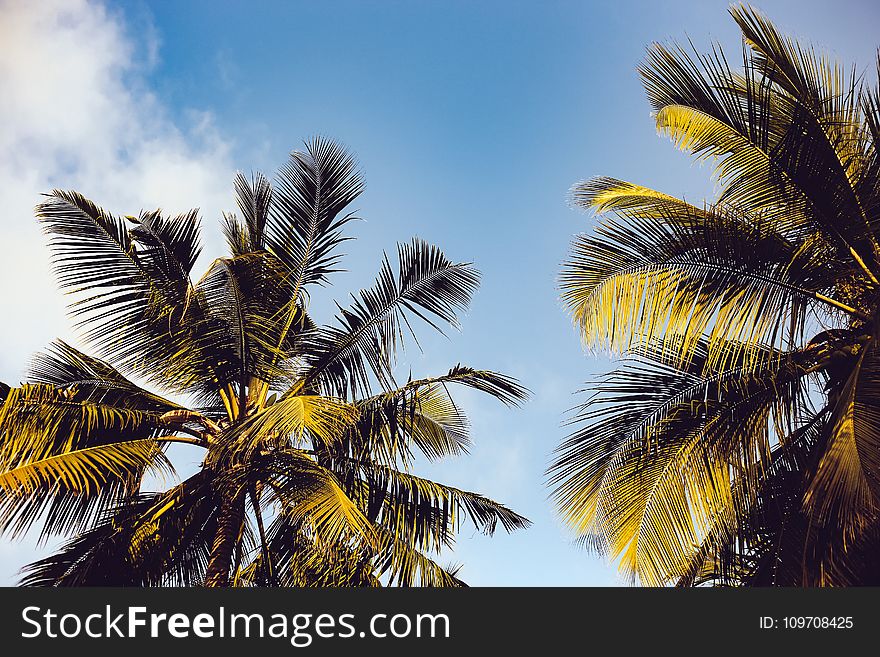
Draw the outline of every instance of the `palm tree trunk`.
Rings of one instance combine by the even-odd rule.
[[[225,497],[221,505],[219,516],[205,577],[205,587],[229,587],[230,570],[233,555],[241,530],[244,518],[245,504],[245,497],[242,493],[233,497]]]

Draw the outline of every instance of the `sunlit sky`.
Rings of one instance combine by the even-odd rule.
[[[701,50],[717,39],[736,58],[741,45],[725,2],[587,2],[352,1],[304,2],[139,1],[115,2],[0,0],[0,286],[0,380],[18,384],[31,354],[57,336],[75,339],[48,267],[48,254],[31,213],[41,193],[54,187],[75,188],[116,213],[136,214],[140,208],[203,209],[205,251],[196,273],[220,250],[219,213],[232,208],[231,181],[234,170],[272,172],[303,139],[318,134],[342,141],[358,155],[368,188],[356,204],[363,221],[353,225],[344,272],[314,304],[319,317],[329,319],[333,301],[372,282],[383,252],[415,235],[437,244],[454,260],[476,262],[484,281],[461,330],[445,338],[421,332],[422,352],[412,346],[401,359],[401,370],[419,376],[443,372],[456,362],[513,373],[535,393],[530,403],[513,412],[474,394],[460,397],[472,419],[475,447],[469,456],[421,468],[418,472],[501,500],[535,522],[528,531],[486,538],[465,524],[455,551],[442,559],[464,564],[460,575],[472,585],[610,585],[622,583],[613,568],[577,546],[554,514],[543,481],[551,450],[567,432],[561,423],[590,376],[609,367],[605,357],[585,353],[558,299],[555,277],[573,234],[590,228],[592,219],[567,207],[566,192],[575,181],[595,175],[612,175],[697,200],[712,192],[706,172],[657,136],[635,70],[649,42],[692,39]],[[755,4],[787,31],[872,74],[880,24],[880,4],[869,0],[764,0]],[[14,584],[19,567],[49,549],[29,537],[15,542],[0,538],[0,583]],[[193,455],[186,453],[180,471],[194,467]]]

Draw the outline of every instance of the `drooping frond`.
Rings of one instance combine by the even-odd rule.
[[[840,387],[832,406],[826,445],[804,496],[804,506],[817,524],[834,523],[850,540],[872,522],[880,509],[880,406],[878,402],[880,390],[880,363],[877,356],[876,343],[872,342],[859,350],[845,380]]]
[[[458,364],[443,375],[424,379],[411,380],[404,386],[404,390],[417,390],[426,386],[434,387],[452,384],[459,385],[485,393],[497,399],[507,406],[518,406],[529,398],[530,392],[513,377],[488,370],[481,370]]]
[[[411,380],[398,389],[368,398],[357,403],[359,417],[342,442],[328,452],[335,455],[359,457],[366,454],[373,460],[392,466],[400,459],[408,464],[414,447],[430,460],[466,453],[470,444],[469,423],[463,408],[456,404],[451,393],[451,386],[460,385],[491,395],[507,405],[516,405],[528,397],[528,391],[511,377],[493,372],[457,365],[441,376]]]
[[[375,540],[371,525],[362,512],[341,487],[334,474],[301,450],[287,448],[277,450],[259,459],[253,468],[267,487],[268,502],[277,501],[280,506],[279,513],[285,514],[293,521],[307,523],[326,540],[344,543],[369,543]]]
[[[9,391],[0,410],[0,465],[10,465],[28,458],[39,458],[59,450],[67,450],[114,441],[114,437],[131,437],[137,434],[150,435],[163,429],[158,414],[79,399],[76,389],[62,389],[46,384],[27,384]]]
[[[439,550],[452,538],[462,520],[467,519],[479,530],[489,535],[493,534],[499,521],[507,533],[528,527],[530,521],[501,504],[481,495],[442,484],[385,466],[361,464],[359,492],[352,495],[356,498],[365,500],[367,516],[418,548]]]
[[[244,569],[245,581],[253,585],[265,585],[269,583],[280,586],[305,587],[376,587],[381,585],[371,562],[371,553],[361,547],[328,542],[311,530],[307,523],[300,522],[285,515],[277,515],[267,530],[267,550],[259,555]],[[267,557],[272,561],[268,564]]]
[[[21,584],[28,586],[196,586],[203,582],[209,548],[208,539],[215,530],[218,505],[209,477],[203,471],[163,493],[145,493],[107,511],[99,524],[70,541],[57,553],[26,566]]]
[[[879,575],[876,560],[870,556],[878,544],[877,515],[861,510],[862,528],[841,543],[841,523],[835,518],[827,517],[825,522],[815,522],[815,515],[803,508],[805,488],[811,484],[809,474],[822,454],[832,411],[826,408],[819,412],[811,421],[792,433],[788,440],[774,448],[771,462],[761,475],[760,495],[754,496],[730,522],[714,523],[678,583],[681,587],[704,584],[728,586],[845,586],[876,583]]]
[[[159,414],[82,399],[75,388],[62,389],[46,384],[29,384],[9,391],[0,410],[0,469],[6,472],[34,464],[45,464],[42,473],[47,476],[58,462],[52,457],[131,441],[168,439],[172,429],[163,422]],[[119,503],[138,486],[144,470],[130,461],[124,475],[110,473],[101,486],[87,496],[60,485],[42,486],[27,496],[7,495],[0,497],[0,530],[18,536],[39,521],[43,521],[44,531],[56,533],[74,531],[93,520],[102,510]],[[122,448],[121,457],[132,453],[135,460],[144,455],[147,447],[132,449]],[[162,456],[157,453],[151,463],[162,466]],[[73,456],[74,466],[79,468],[82,461]],[[134,442],[142,447],[147,443]]]
[[[272,557],[271,571],[274,581],[283,586],[375,587],[384,585],[393,586],[458,587],[466,585],[457,576],[457,569],[444,567],[381,525],[373,526],[377,539],[374,547],[370,549],[328,543],[302,523],[296,522],[285,516],[277,516],[268,530],[270,553]],[[247,569],[253,583],[264,581],[268,570],[261,555]]]
[[[760,359],[770,363],[763,372],[741,367],[753,358],[745,355],[728,370],[714,374],[705,372],[706,345],[701,346],[702,356],[680,366],[677,360],[663,360],[663,352],[642,351],[640,359],[607,376],[596,387],[596,394],[573,421],[583,425],[560,446],[550,474],[556,501],[567,522],[606,555],[618,559],[624,572],[646,584],[659,584],[681,576],[703,536],[722,518],[735,519],[738,506],[755,496],[774,441],[784,439],[791,427],[802,422],[810,403],[803,385],[812,356],[796,354]]]
[[[462,409],[458,407],[443,387],[426,386],[420,389],[400,390],[366,399],[357,403],[358,420],[348,431],[336,449],[332,446],[323,446],[330,454],[356,457],[367,456],[371,459],[391,465],[400,461],[409,464],[415,448],[430,459],[467,453],[471,441],[469,435],[469,422]]]
[[[380,530],[380,538],[384,547],[376,561],[376,569],[380,573],[389,577],[389,585],[409,587],[418,586],[434,588],[463,587],[468,586],[458,576],[458,567],[444,567],[421,551],[414,548],[408,543],[397,538],[389,532]]]
[[[45,352],[39,353],[33,358],[29,371],[29,380],[34,383],[42,383],[65,389],[74,388],[82,398],[92,402],[109,404],[119,408],[130,408],[147,412],[163,413],[178,408],[177,404],[136,385],[107,363],[86,354],[60,340],[56,340]]]

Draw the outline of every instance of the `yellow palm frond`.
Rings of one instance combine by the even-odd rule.
[[[38,459],[53,453],[68,451],[87,445],[90,437],[100,433],[105,436],[119,435],[124,436],[139,431],[143,434],[158,426],[158,415],[85,400],[77,399],[76,388],[60,388],[47,384],[26,384],[18,388],[10,389],[0,409],[0,431],[4,437],[0,449],[0,466],[10,467],[24,459]]]
[[[62,487],[76,494],[88,494],[96,492],[103,484],[112,479],[123,480],[146,468],[152,467],[160,471],[170,471],[170,465],[162,454],[161,444],[154,439],[141,439],[96,446],[59,453],[23,463],[13,468],[0,472],[0,486],[7,495],[28,495],[42,488]]]
[[[434,587],[459,587],[466,586],[462,580],[457,577],[457,568],[443,567],[433,559],[389,531],[379,528],[381,548],[379,552],[378,568],[383,574],[387,573],[390,585]]]
[[[832,415],[828,442],[804,496],[804,507],[820,524],[832,521],[851,538],[857,534],[867,520],[873,517],[880,505],[880,485],[877,480],[880,464],[880,407],[877,402],[877,393],[880,389],[880,375],[875,351],[870,347],[861,350],[857,361],[843,386]]]
[[[307,437],[311,437],[323,444],[332,444],[338,441],[358,417],[357,407],[338,399],[319,395],[288,394],[269,406],[250,417],[235,430],[243,442],[253,448],[263,444],[284,444],[292,440],[294,444],[302,444]]]
[[[357,505],[344,491],[333,472],[319,464],[308,454],[300,450],[285,448],[272,454],[265,466],[265,474],[261,475],[269,487],[269,499],[277,500],[280,505],[281,512],[297,522],[307,522],[315,532],[326,540],[344,543],[350,542],[371,544],[375,541],[372,525]]]
[[[675,197],[637,184],[606,177],[601,177],[583,181],[573,186],[570,192],[570,199],[574,205],[600,213],[613,212],[623,216],[634,216],[644,218],[693,220],[707,217],[708,213],[704,210]]]

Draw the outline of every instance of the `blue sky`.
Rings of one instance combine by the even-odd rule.
[[[114,211],[135,214],[140,207],[202,207],[207,255],[219,250],[218,211],[231,208],[231,179],[234,169],[273,171],[303,139],[319,133],[340,140],[356,152],[367,180],[345,265],[349,270],[315,307],[328,318],[332,301],[371,282],[383,252],[415,234],[442,247],[453,259],[474,261],[485,277],[461,331],[444,338],[423,333],[423,352],[410,348],[400,362],[417,376],[440,372],[457,362],[513,373],[535,392],[524,409],[510,411],[471,394],[461,397],[473,419],[475,446],[471,455],[420,472],[500,499],[535,522],[529,531],[486,539],[465,525],[452,560],[465,563],[461,575],[472,585],[606,585],[620,583],[613,568],[577,547],[553,514],[542,479],[552,449],[566,433],[560,423],[590,376],[609,366],[606,358],[585,353],[558,300],[555,277],[573,234],[588,229],[592,219],[567,207],[566,192],[576,180],[610,174],[695,200],[712,192],[706,173],[656,135],[635,70],[650,41],[691,38],[700,49],[717,39],[736,57],[740,43],[725,2],[243,2],[96,2],[34,3],[0,0],[0,90],[0,153],[0,190],[9,201],[0,220],[11,254],[0,267],[2,281],[28,275],[28,286],[5,284],[0,313],[22,319],[0,330],[0,379],[16,384],[31,353],[56,335],[73,336],[46,266],[46,253],[29,217],[39,193],[53,186],[75,187]],[[766,0],[756,4],[784,29],[870,71],[878,44],[880,5],[869,1]],[[17,568],[36,554],[33,540],[0,544],[0,582],[13,583]]]

